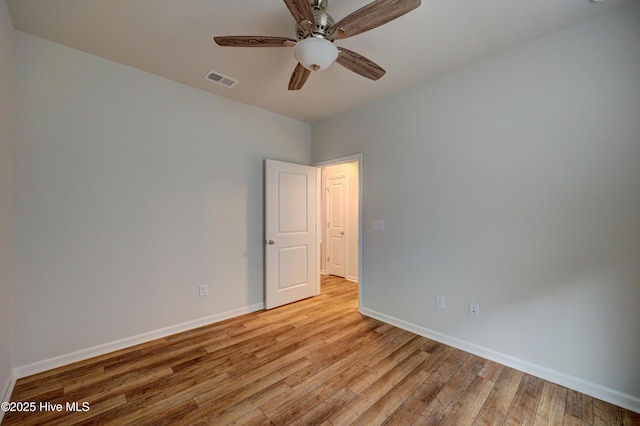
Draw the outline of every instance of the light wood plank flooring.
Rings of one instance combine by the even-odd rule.
[[[15,385],[12,400],[59,403],[64,405],[63,412],[7,413],[2,425],[84,424],[149,425],[175,424],[206,425],[351,425],[526,425],[531,424],[570,425],[640,425],[640,415],[551,383],[360,315],[357,310],[357,285],[334,277],[324,277],[321,296],[272,310],[253,313],[21,379]],[[89,411],[67,412],[67,402],[89,402]]]

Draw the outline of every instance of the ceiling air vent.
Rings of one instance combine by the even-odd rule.
[[[205,79],[206,79],[225,86],[228,87],[233,87],[238,81],[232,78],[223,75],[214,71],[210,71],[206,74]]]

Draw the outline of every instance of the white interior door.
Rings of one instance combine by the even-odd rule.
[[[266,160],[265,177],[265,307],[269,309],[317,295],[318,285],[316,234],[317,205],[316,190],[317,173],[314,167],[271,160]]]
[[[327,195],[326,201],[327,207],[327,260],[326,269],[328,274],[344,277],[346,276],[346,255],[347,205],[347,179],[345,175],[329,176],[326,181]]]

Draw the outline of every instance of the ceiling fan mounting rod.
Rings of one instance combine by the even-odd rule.
[[[318,10],[325,11],[328,5],[328,0],[309,0],[312,10]]]

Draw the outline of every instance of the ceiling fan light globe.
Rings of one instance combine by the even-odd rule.
[[[294,49],[294,56],[301,65],[307,69],[313,71],[321,71],[326,69],[331,66],[338,56],[338,49],[331,41],[318,37],[309,37],[298,42]]]

